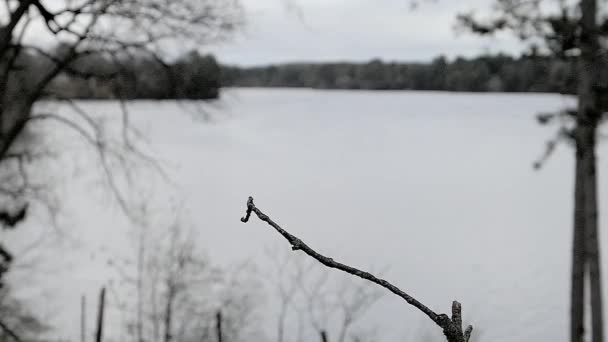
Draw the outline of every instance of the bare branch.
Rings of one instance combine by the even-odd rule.
[[[0,320],[0,329],[8,335],[16,342],[20,342],[22,341],[18,335],[11,329],[5,324]]]
[[[453,301],[451,320],[446,314],[437,314],[426,306],[399,288],[385,280],[378,278],[370,273],[358,269],[335,261],[332,259],[317,252],[302,241],[282,228],[268,216],[255,206],[253,197],[248,197],[246,216],[241,218],[242,223],[247,223],[253,212],[261,220],[265,222],[273,228],[287,240],[291,245],[293,251],[300,250],[327,267],[336,269],[369,281],[385,288],[403,299],[409,304],[415,307],[426,315],[441,328],[449,342],[463,342],[468,341],[468,337],[474,328],[471,325],[466,328],[467,336],[462,330],[461,307],[459,302]]]
[[[546,163],[552,155],[559,143],[564,141],[569,142],[573,142],[575,139],[572,128],[570,127],[569,122],[575,116],[576,111],[567,109],[557,113],[541,113],[537,115],[538,122],[542,125],[546,125],[558,119],[559,127],[554,137],[548,140],[543,154],[533,163],[533,168],[536,170],[540,170]]]
[[[267,223],[283,236],[292,246],[292,250],[301,250],[327,267],[334,268],[367,280],[377,284],[387,289],[403,299],[407,302],[421,311],[435,322],[439,321],[439,315],[397,287],[391,284],[387,280],[380,279],[369,273],[335,261],[331,258],[322,255],[317,252],[308,246],[301,240],[283,229],[255,206],[251,196],[247,203],[247,212],[245,217],[240,220],[245,223],[247,223],[252,212],[256,214],[259,219]]]
[[[8,211],[0,211],[0,222],[7,228],[13,228],[26,217],[27,213],[28,206],[27,204],[22,207],[16,212],[12,213]]]

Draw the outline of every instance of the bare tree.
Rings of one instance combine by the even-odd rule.
[[[127,113],[123,111],[123,122],[122,150],[108,143],[96,121],[69,99],[55,98],[74,110],[66,115],[42,111],[34,105],[38,100],[55,96],[47,91],[49,84],[59,76],[66,74],[87,78],[105,77],[122,72],[120,65],[102,75],[93,74],[78,69],[78,61],[86,56],[101,55],[117,61],[119,56],[141,51],[152,54],[162,63],[162,47],[175,39],[196,44],[222,38],[234,30],[240,21],[240,9],[237,0],[218,1],[214,0],[195,1],[191,0],[169,2],[162,0],[26,0],[5,0],[0,11],[0,169],[3,180],[0,196],[1,206],[10,209],[20,202],[23,209],[28,202],[46,202],[38,195],[41,185],[30,183],[27,170],[32,167],[31,162],[39,157],[38,151],[32,151],[28,141],[32,140],[31,128],[38,123],[54,122],[73,130],[97,153],[105,170],[110,171],[111,163],[123,159],[119,155],[129,152],[147,160],[132,142],[133,136]],[[35,34],[46,39],[46,45],[61,45],[59,49],[47,49],[33,43],[27,36]],[[115,160],[108,160],[108,155],[115,155]],[[3,211],[5,217],[13,216]]]
[[[188,0],[169,2],[162,0],[27,0],[5,0],[4,18],[0,18],[0,170],[12,180],[3,182],[0,200],[10,203],[22,202],[27,203],[39,199],[40,185],[29,184],[27,172],[36,156],[30,149],[28,132],[36,124],[52,122],[75,130],[98,157],[108,178],[108,184],[116,193],[121,206],[126,206],[126,201],[119,190],[120,184],[111,178],[112,165],[119,164],[129,169],[126,156],[136,157],[142,161],[152,162],[150,158],[140,151],[134,141],[137,134],[133,130],[124,105],[121,120],[123,126],[121,140],[115,144],[108,140],[98,122],[74,102],[49,92],[48,87],[56,78],[65,74],[88,79],[103,78],[125,74],[120,58],[137,52],[150,54],[163,65],[163,48],[177,39],[184,44],[199,44],[226,37],[240,22],[240,9],[237,0]],[[97,74],[83,69],[78,62],[93,55],[99,55],[116,62],[113,69]],[[44,112],[34,105],[40,98],[50,98],[65,102],[73,111],[62,115],[52,112]],[[47,38],[49,45],[59,45],[57,49],[45,49],[30,42],[26,37],[33,33]],[[121,89],[116,89],[116,98],[122,98]]]
[[[310,247],[297,237],[291,234],[281,227],[259,209],[255,206],[253,198],[249,197],[247,204],[247,209],[245,217],[240,218],[243,223],[248,222],[253,212],[260,220],[265,222],[269,225],[288,241],[293,251],[301,251],[303,252],[328,268],[336,269],[371,282],[392,292],[423,313],[437,325],[442,329],[444,334],[449,342],[468,342],[472,332],[473,328],[470,324],[465,330],[462,327],[461,304],[456,301],[453,302],[451,319],[447,314],[438,314],[396,286],[385,280],[377,277],[372,274],[336,261],[329,257],[322,255]]]
[[[346,341],[350,331],[381,296],[381,292],[365,283],[356,283],[343,278],[338,279],[327,270],[316,263],[288,253],[272,252],[268,252],[269,261],[272,265],[268,278],[272,283],[270,293],[277,296],[278,303],[277,322],[277,341],[299,342],[304,340],[304,333],[313,329],[313,335],[316,339],[323,332],[329,340],[331,335],[338,341],[342,342]],[[297,330],[297,334],[289,334],[293,339],[289,340],[284,332]]]
[[[180,1],[144,0],[3,0],[0,7],[0,181],[0,218],[2,229],[13,227],[25,218],[29,209],[47,208],[51,213],[56,211],[59,200],[53,196],[53,192],[47,181],[36,180],[31,174],[47,166],[36,162],[48,155],[51,148],[39,139],[50,132],[40,127],[57,128],[52,124],[62,126],[76,133],[98,159],[109,186],[127,216],[134,211],[127,209],[128,202],[120,188],[133,180],[133,162],[156,166],[154,160],[141,151],[135,142],[137,134],[130,123],[126,106],[122,107],[122,132],[117,139],[106,136],[100,122],[74,102],[50,92],[49,87],[57,78],[66,75],[86,79],[103,79],[117,75],[124,71],[120,64],[121,58],[137,52],[150,54],[162,65],[163,51],[175,41],[195,45],[224,38],[241,23],[241,11],[238,0],[186,0]],[[95,54],[116,62],[113,69],[97,74],[81,69],[79,61]],[[61,113],[47,111],[36,103],[45,98],[53,98],[72,110]],[[0,244],[0,279],[12,259],[11,247]],[[115,179],[115,165],[122,165],[126,182]],[[120,89],[115,89],[117,98],[121,98]],[[28,39],[36,35],[40,40]]]
[[[165,304],[162,315],[163,319],[163,327],[164,335],[163,342],[171,342],[174,334],[174,322],[179,321],[183,321],[189,319],[184,315],[180,316],[178,309],[182,309],[177,305],[197,305],[192,302],[202,303],[199,299],[190,296],[183,298],[184,296],[192,294],[195,289],[204,289],[204,283],[211,283],[219,279],[212,279],[213,274],[213,270],[207,270],[211,267],[205,259],[196,257],[192,237],[183,233],[178,223],[170,228],[170,241],[164,258],[156,261],[160,263],[155,266],[160,266],[164,275],[162,280],[164,289],[163,299]]]
[[[274,279],[271,292],[277,292],[278,296],[279,306],[277,317],[277,342],[284,342],[286,326],[289,310],[292,305],[297,293],[299,278],[299,271],[297,274],[298,276],[293,276],[287,273],[290,269],[291,259],[287,257],[277,257],[275,252],[268,250],[269,260],[274,264],[272,268],[272,274],[268,279]]]
[[[221,282],[214,292],[210,294],[215,300],[213,305],[216,307],[215,312],[222,311],[222,336],[225,341],[246,341],[258,338],[261,338],[259,309],[264,302],[264,296],[262,290],[262,285],[259,278],[259,272],[255,264],[248,261],[222,268],[222,273]]]
[[[132,318],[129,323],[130,330],[137,341],[172,341],[176,332],[180,328],[175,322],[186,324],[186,320],[199,319],[195,316],[188,319],[184,313],[187,306],[194,306],[207,300],[206,296],[194,296],[194,289],[205,290],[219,280],[219,271],[211,267],[206,257],[196,250],[192,232],[187,230],[177,218],[168,228],[141,226],[137,227],[135,261],[125,260],[112,262],[124,282],[133,287],[136,294],[134,301],[124,306],[122,310],[130,311],[130,307],[134,307]]]
[[[149,222],[145,225],[135,227],[133,256],[124,260],[116,258],[111,262],[124,286],[117,290],[117,296],[122,298],[122,304],[117,308],[128,316],[126,328],[128,334],[135,341],[166,342],[210,342],[216,340],[216,315],[220,310],[222,314],[222,336],[224,340],[237,341],[246,337],[249,331],[254,330],[255,309],[260,300],[259,286],[256,285],[256,272],[247,263],[233,268],[215,266],[197,243],[195,231],[185,220],[181,210],[175,209],[177,213],[167,226],[158,219],[155,223]]]
[[[339,309],[342,317],[340,324],[340,328],[337,340],[339,342],[346,342],[353,325],[359,321],[372,306],[375,303],[381,298],[382,293],[375,288],[371,287],[366,283],[362,283],[354,284],[351,282],[342,281],[342,284],[337,292]]]
[[[565,110],[556,114],[547,114],[539,116],[540,123],[558,122],[560,126],[556,138],[548,143],[547,151],[540,162],[544,162],[559,141],[571,142],[575,148],[575,166],[573,240],[572,254],[570,338],[572,342],[581,342],[584,337],[584,316],[585,280],[588,275],[590,286],[592,337],[593,342],[604,341],[599,245],[598,234],[597,172],[596,147],[599,127],[608,108],[605,99],[608,94],[608,83],[605,76],[608,69],[608,59],[602,43],[608,35],[608,17],[598,9],[599,0],[555,1],[541,1],[497,0],[495,13],[492,18],[481,21],[468,14],[460,17],[461,22],[477,34],[492,34],[499,31],[510,31],[546,55],[571,61],[577,64],[578,108]]]

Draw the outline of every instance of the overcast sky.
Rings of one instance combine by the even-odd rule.
[[[440,54],[452,57],[459,55],[470,56],[489,51],[519,52],[519,43],[507,37],[491,38],[479,38],[467,33],[459,33],[455,28],[455,18],[458,13],[474,10],[480,13],[491,5],[492,0],[440,0],[423,4],[415,10],[411,9],[409,0],[290,0],[297,4],[297,10],[286,4],[286,0],[242,0],[245,7],[247,24],[235,39],[209,48],[224,63],[247,65],[254,65],[279,62],[304,61],[333,61],[344,60],[363,61],[377,57],[387,60],[414,61],[427,61]]]

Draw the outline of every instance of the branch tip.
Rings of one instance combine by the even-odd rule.
[[[464,333],[465,342],[468,342],[471,336],[473,330],[473,326],[471,325],[469,325],[466,329]]]
[[[461,308],[461,304],[457,301],[453,301],[452,306],[452,322],[460,329],[462,329],[462,318],[461,313],[462,309]]]
[[[248,200],[247,201],[247,205],[246,216],[241,218],[241,222],[245,223],[248,222],[254,207],[255,207],[252,196],[249,196]]]

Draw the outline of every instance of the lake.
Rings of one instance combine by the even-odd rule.
[[[531,167],[559,128],[539,126],[534,115],[573,104],[572,98],[548,94],[481,94],[426,92],[385,92],[267,89],[228,89],[219,103],[211,104],[140,101],[128,104],[131,119],[149,142],[149,150],[167,170],[170,185],[155,181],[144,187],[157,197],[168,187],[184,203],[201,244],[212,258],[221,263],[261,259],[266,246],[289,249],[287,243],[256,218],[246,225],[240,222],[248,196],[253,195],[259,208],[309,245],[339,261],[364,268],[389,266],[382,276],[438,312],[449,312],[452,300],[463,302],[464,319],[475,326],[479,341],[507,342],[567,340],[568,332],[570,251],[573,181],[572,149],[563,143],[539,172]],[[28,292],[31,298],[46,298],[50,320],[59,325],[62,337],[77,339],[80,293],[87,293],[93,302],[97,288],[108,279],[104,256],[112,253],[112,248],[125,242],[126,223],[107,195],[91,195],[93,178],[73,172],[73,184],[62,189],[66,205],[58,219],[77,250],[53,254],[70,268],[49,276],[41,286]],[[376,341],[415,341],[427,330],[434,336],[442,336],[425,316],[399,298],[387,293],[366,319],[378,329]],[[82,107],[101,116],[119,113],[117,103],[83,102]],[[601,227],[608,221],[608,191],[600,186]],[[605,160],[600,153],[600,185],[605,185]],[[601,239],[605,254],[608,244],[602,228]],[[36,230],[38,225],[31,223],[23,231]],[[66,164],[79,158],[63,157]]]

